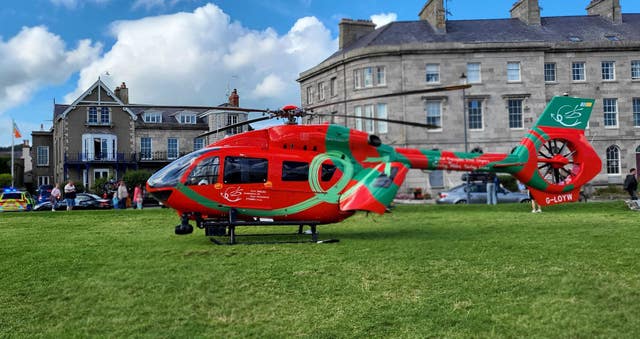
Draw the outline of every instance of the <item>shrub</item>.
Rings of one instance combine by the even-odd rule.
[[[134,171],[127,171],[124,176],[123,179],[128,188],[133,188],[139,184],[144,187],[147,181],[152,173],[148,171],[144,170],[138,170]]]
[[[11,185],[12,179],[11,174],[9,173],[1,173],[0,176],[0,187],[8,187]]]

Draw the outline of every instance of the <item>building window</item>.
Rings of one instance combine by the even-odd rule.
[[[319,101],[321,101],[325,100],[325,84],[324,82],[320,82],[319,84],[318,82],[318,97]]]
[[[377,110],[376,114],[377,118],[382,119],[388,119],[387,104],[383,103],[379,103],[381,104],[377,104]],[[377,129],[377,133],[380,134],[384,134],[388,133],[388,123],[385,121],[376,121]]]
[[[105,168],[101,168],[103,169],[94,169],[94,181],[95,183],[95,179],[106,178],[104,179],[108,178],[109,174],[109,170]]]
[[[583,62],[573,62],[572,65],[572,80],[575,81],[584,81],[586,80],[585,73],[585,63]]]
[[[467,82],[470,83],[480,83],[481,81],[481,64],[479,63],[468,63],[467,66]]]
[[[168,138],[167,141],[168,141],[167,146],[167,159],[177,159],[179,154],[178,149],[178,139],[176,138]]]
[[[110,108],[108,107],[101,107],[100,112],[101,112],[100,117],[100,122],[101,124],[106,125],[110,124]]]
[[[637,80],[640,79],[640,60],[635,60],[631,62],[631,77],[633,80]]]
[[[356,69],[355,71],[354,69],[354,87],[355,89],[359,89],[362,88],[362,72],[360,69]]]
[[[386,84],[386,74],[385,67],[383,66],[380,66],[376,67],[376,86],[385,86]]]
[[[337,94],[337,78],[333,77],[335,78],[331,78],[330,83],[330,93],[332,97],[336,96]]]
[[[436,100],[426,100],[426,123],[434,126],[434,129],[441,129],[442,127],[441,103],[442,101]]]
[[[373,87],[374,83],[373,82],[373,69],[372,67],[368,67],[363,69],[364,75],[364,87]]]
[[[355,128],[358,130],[363,130],[363,128],[362,119],[359,117],[362,117],[362,106],[355,106],[354,109],[354,115],[356,116],[355,123]]]
[[[90,124],[97,124],[98,120],[97,107],[96,107],[93,106],[88,108],[88,112],[87,123]]]
[[[427,64],[426,67],[426,82],[431,84],[435,84],[440,82],[439,71],[439,64]]]
[[[640,98],[634,98],[633,101],[633,115],[634,127],[640,127]]]
[[[162,121],[162,114],[159,112],[146,112],[143,114],[144,122],[147,123],[161,123]]]
[[[517,82],[521,81],[520,68],[520,62],[508,62],[507,67],[507,81],[510,82]]]
[[[49,164],[49,147],[47,146],[38,146],[37,149],[37,166],[48,166]]]
[[[556,64],[554,63],[545,63],[544,66],[544,81],[547,82],[556,82]]]
[[[602,79],[603,80],[607,81],[611,81],[615,80],[615,62],[613,61],[604,61],[601,63]]]
[[[227,117],[227,122],[226,126],[229,126],[234,125],[239,123],[239,118],[238,114],[228,114]],[[226,130],[228,135],[229,134],[237,134],[243,132],[243,126],[237,126]]]
[[[195,138],[194,141],[194,151],[199,150],[203,148],[204,148],[204,138]]]
[[[480,130],[483,128],[482,115],[482,101],[473,99],[468,101],[468,130]]]
[[[523,128],[523,113],[522,107],[523,99],[509,99],[508,102],[509,124],[509,128],[514,129],[519,129]]]
[[[364,125],[364,131],[371,134],[375,133],[374,126],[374,121],[370,119],[364,119],[363,123]],[[364,108],[364,112],[363,116],[367,118],[373,118],[374,116],[374,105],[370,104],[371,105],[365,105]]]
[[[606,158],[607,174],[613,175],[620,174],[620,152],[618,147],[614,145],[611,146],[606,149]]]
[[[306,90],[307,100],[307,104],[313,104],[313,88],[312,86],[308,86]]]
[[[141,160],[151,160],[152,158],[152,142],[150,137],[141,137],[140,142],[140,156]]]
[[[603,98],[604,123],[605,127],[618,127],[617,116],[617,99],[613,98]]]
[[[179,115],[179,122],[182,124],[196,124],[196,122],[197,118],[195,114],[187,113],[183,113]]]
[[[38,176],[37,181],[38,179],[38,187],[45,185],[50,185],[50,177],[48,176]]]

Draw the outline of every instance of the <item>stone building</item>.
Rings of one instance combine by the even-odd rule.
[[[488,152],[509,152],[521,139],[553,96],[566,94],[571,96],[596,98],[596,104],[586,134],[603,160],[603,167],[593,184],[619,183],[631,167],[639,167],[640,141],[636,134],[640,127],[640,14],[622,14],[619,0],[594,0],[587,4],[585,16],[541,17],[538,0],[518,0],[510,10],[511,17],[504,19],[447,20],[442,0],[429,0],[419,13],[419,20],[391,23],[376,29],[371,21],[343,19],[340,23],[339,50],[318,65],[300,74],[299,80],[304,107],[348,99],[464,83],[474,85],[465,91],[446,92],[402,96],[332,105],[322,108],[323,112],[396,119],[427,123],[440,126],[431,130],[360,119],[337,119],[333,122],[377,134],[387,143],[397,146],[459,151],[478,149]],[[412,170],[404,184],[404,192],[417,187],[425,189],[450,187],[460,182],[460,173],[433,171],[427,174]]]
[[[202,135],[208,132],[212,120],[217,119],[226,121],[226,112],[196,107],[136,105],[129,103],[129,89],[124,82],[112,92],[99,78],[93,85],[71,104],[54,104],[52,129],[48,131],[32,131],[33,179],[38,185],[58,183],[73,180],[90,189],[97,178],[108,178],[121,179],[127,170],[146,170],[154,172],[181,156],[198,149],[205,147],[208,141]],[[231,102],[223,105],[237,105],[239,99],[236,91],[230,97]],[[238,119],[238,112],[233,115]]]

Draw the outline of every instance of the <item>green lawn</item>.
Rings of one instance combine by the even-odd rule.
[[[400,206],[385,216],[360,214],[340,224],[318,227],[322,238],[339,238],[340,243],[218,246],[212,245],[199,229],[189,236],[175,236],[172,229],[179,221],[176,214],[169,209],[16,213],[0,215],[0,337],[77,337],[98,336],[121,337],[142,336],[155,337],[501,337],[638,337],[640,330],[640,213],[628,210],[623,202],[566,205],[547,208],[540,214],[532,214],[528,205],[472,206]]]

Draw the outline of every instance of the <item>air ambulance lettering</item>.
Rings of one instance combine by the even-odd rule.
[[[567,193],[563,194],[559,194],[554,196],[547,196],[545,200],[546,204],[547,205],[558,204],[568,202],[573,202],[574,198],[572,193]]]

